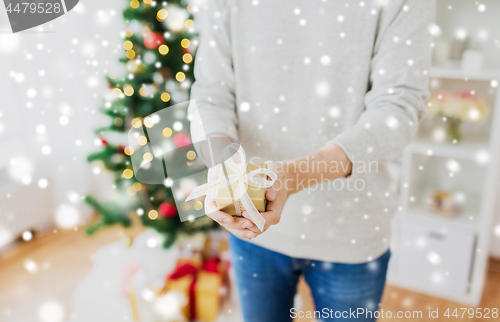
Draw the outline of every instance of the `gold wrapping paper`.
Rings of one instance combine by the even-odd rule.
[[[179,259],[178,264],[189,263],[199,268],[199,270],[196,274],[196,279],[194,290],[195,298],[195,307],[196,321],[209,322],[215,321],[219,314],[222,306],[223,300],[221,289],[227,283],[228,273],[228,268],[226,262],[219,262],[218,267],[219,273],[208,272],[201,269],[201,264],[197,258],[192,260],[186,259]],[[190,288],[195,276],[190,275],[177,279],[168,281],[163,289],[162,293],[174,290],[181,291],[189,298]],[[182,314],[188,319],[193,319],[190,315],[190,306],[193,303],[188,303],[182,310]]]
[[[231,185],[221,188],[217,191],[215,200],[218,209],[231,215],[237,216],[237,212],[235,207],[235,203],[240,209],[242,213],[244,210],[238,198],[234,201],[232,197],[238,186],[238,182],[236,182]],[[265,197],[266,189],[245,184],[246,190],[252,202],[259,212],[265,212],[266,210],[267,201]],[[267,165],[263,163],[261,164],[251,163],[247,165],[246,173],[248,173],[259,168],[267,168]],[[226,167],[228,175],[234,174],[229,167]],[[221,168],[219,176],[224,176],[224,170]],[[259,174],[260,177],[265,177],[265,174]]]
[[[216,320],[219,314],[222,304],[222,300],[220,292],[222,285],[222,276],[218,274],[201,271],[198,274],[195,289],[195,295],[196,299],[195,303],[196,307],[196,319],[200,321],[209,322]]]
[[[168,281],[163,290],[162,293],[166,293],[166,292],[175,290],[176,291],[180,291],[184,293],[187,299],[188,297],[189,299],[189,292],[190,286],[193,281],[195,277],[193,276],[186,276],[179,279]],[[181,309],[182,313],[182,315],[186,317],[188,320],[190,317],[190,310],[189,303]]]

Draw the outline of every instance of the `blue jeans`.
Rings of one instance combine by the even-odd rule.
[[[315,318],[319,321],[338,319],[345,321],[376,321],[375,317],[384,289],[388,262],[390,257],[390,250],[374,261],[360,264],[345,264],[303,259],[290,257],[249,243],[230,234],[230,248],[232,261],[236,274],[236,281],[245,322],[278,322],[291,321],[293,317],[307,317],[304,313],[293,308],[293,302],[299,277],[301,273],[310,287],[315,305]]]

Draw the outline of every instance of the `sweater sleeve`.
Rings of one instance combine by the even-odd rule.
[[[353,176],[356,172],[356,162],[381,162],[391,160],[397,157],[416,135],[418,123],[425,116],[426,110],[425,102],[429,95],[428,86],[428,71],[430,66],[432,37],[428,30],[429,25],[434,21],[435,9],[435,0],[402,0],[389,2],[391,4],[381,8],[371,64],[370,85],[369,90],[365,96],[365,109],[355,124],[341,133],[329,142],[341,147],[353,164]]]
[[[237,139],[237,119],[235,101],[235,85],[230,36],[230,8],[226,0],[208,0],[206,5],[198,15],[197,20],[201,22],[200,42],[196,56],[194,68],[195,79],[191,91],[191,97],[196,103],[204,132],[206,136],[215,133],[221,133]],[[193,123],[191,131],[194,136],[201,130]]]

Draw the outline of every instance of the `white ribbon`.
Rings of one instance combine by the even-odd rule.
[[[267,188],[273,185],[278,176],[274,171],[264,168],[256,169],[246,174],[246,155],[243,146],[233,143],[224,148],[225,165],[231,169],[232,173],[226,177],[222,177],[214,181],[208,182],[195,188],[186,199],[186,202],[207,194],[212,191],[229,186],[238,181],[238,185],[234,194],[234,198],[236,213],[241,217],[243,210],[247,211],[250,220],[263,232],[265,220],[253,204],[246,190],[245,184],[256,187],[263,188]],[[230,156],[230,149],[234,149],[241,160],[237,165]],[[267,180],[267,177],[256,177],[260,174],[264,174],[272,180]],[[235,201],[239,197],[238,203]]]

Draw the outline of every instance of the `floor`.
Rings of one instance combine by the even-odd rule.
[[[65,311],[70,312],[69,304],[71,295],[76,285],[87,273],[92,265],[92,254],[103,245],[120,239],[124,240],[128,237],[137,235],[144,230],[141,226],[135,224],[135,228],[125,230],[119,227],[109,228],[90,237],[85,235],[81,230],[62,230],[41,235],[28,242],[20,242],[15,246],[0,253],[0,320],[6,322],[18,322],[39,321],[38,312],[40,306],[50,300],[56,300],[65,306]],[[419,311],[428,312],[429,307],[433,310],[438,309],[443,313],[449,307],[451,311],[464,306],[458,304],[416,293],[388,285],[384,295],[382,309],[394,312],[401,311]],[[500,308],[500,264],[494,262],[488,273],[483,299],[480,308]],[[298,287],[304,301],[304,310],[312,309],[312,304],[307,286],[302,282]],[[452,318],[453,321],[478,321],[481,319]],[[427,321],[424,314],[424,319],[403,319],[407,321]],[[305,318],[297,320],[302,322],[314,320]],[[444,321],[450,319],[442,318],[433,321]],[[378,321],[398,320],[385,318]]]
[[[64,305],[65,313],[70,312],[69,304],[74,288],[78,283],[88,272],[92,265],[92,254],[105,244],[131,236],[135,236],[144,230],[138,225],[134,225],[133,229],[125,230],[119,226],[103,230],[89,237],[81,230],[61,230],[53,232],[48,232],[40,236],[35,236],[32,241],[27,242],[21,241],[13,247],[0,253],[0,322],[31,322],[40,321],[39,310],[42,304],[55,300]]]

